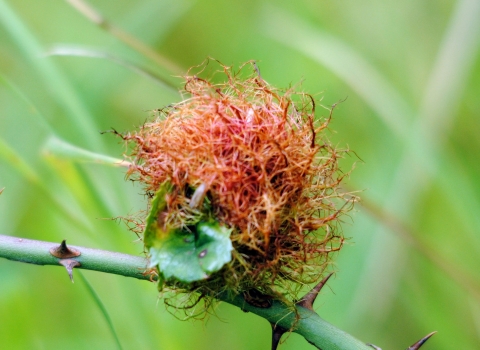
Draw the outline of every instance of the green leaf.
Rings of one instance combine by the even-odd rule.
[[[196,226],[198,238],[196,242],[196,248],[199,252],[198,263],[205,272],[210,273],[218,271],[227,263],[231,261],[231,252],[233,249],[230,236],[232,230],[220,225],[217,221],[201,221]]]
[[[167,194],[171,192],[172,188],[171,182],[165,181],[160,187],[153,199],[152,199],[150,212],[146,219],[146,226],[144,232],[144,244],[147,249],[153,246],[158,236],[166,235],[168,233],[164,231],[164,225],[160,223],[159,217],[165,210],[167,206],[165,198]]]
[[[146,227],[144,235],[145,245],[150,254],[150,267],[157,266],[164,279],[174,279],[188,283],[205,279],[211,274],[219,270],[231,260],[231,252],[233,248],[230,239],[231,230],[212,220],[203,220],[185,229],[170,228],[162,222],[161,217],[166,208],[165,196],[172,190],[171,184],[166,182],[161,187],[152,201],[152,207],[146,222]]]

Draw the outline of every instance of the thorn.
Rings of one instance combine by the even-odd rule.
[[[435,331],[428,334],[424,337],[409,347],[407,350],[416,350],[420,349],[421,346],[431,337],[436,333],[438,332],[436,331]]]
[[[366,345],[371,347],[377,350],[383,350],[381,348],[373,344],[369,343],[366,344]]]
[[[51,255],[60,259],[66,259],[80,256],[81,254],[77,249],[67,247],[66,242],[66,240],[63,240],[59,246],[55,247],[54,247],[49,250]]]
[[[295,304],[298,306],[301,306],[308,309],[313,311],[313,305],[319,293],[324,286],[333,274],[333,272],[331,272],[309,292]]]
[[[280,340],[283,334],[287,332],[288,330],[273,323],[271,323],[272,331],[272,345],[271,349],[274,350],[276,350],[280,342]]]
[[[72,274],[73,268],[81,266],[80,262],[76,261],[78,260],[68,259],[61,259],[58,263],[65,267],[72,283],[74,283],[73,276],[73,272]]]
[[[2,194],[5,189],[5,186],[4,188],[0,189],[0,194]]]

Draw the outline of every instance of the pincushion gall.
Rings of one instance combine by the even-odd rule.
[[[129,157],[134,161],[128,175],[142,182],[151,198],[162,189],[161,209],[156,209],[150,217],[158,233],[154,237],[188,234],[198,238],[195,227],[199,222],[214,221],[227,230],[233,248],[230,259],[218,270],[196,281],[168,276],[165,280],[165,286],[184,291],[199,292],[201,296],[214,296],[219,292],[246,293],[255,290],[267,297],[293,301],[303,285],[315,282],[329,263],[331,253],[341,248],[344,241],[338,226],[340,216],[351,207],[356,198],[337,189],[344,176],[338,167],[338,159],[347,151],[335,149],[324,135],[331,118],[315,119],[315,103],[312,96],[289,89],[283,91],[272,87],[261,78],[253,62],[248,62],[236,73],[229,67],[222,66],[215,76],[217,83],[192,75],[185,76],[184,100],[157,112],[156,119],[143,125],[138,131],[122,136],[133,145]],[[244,74],[250,67],[253,74]]]

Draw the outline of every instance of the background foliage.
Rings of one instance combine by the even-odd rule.
[[[351,238],[338,257],[335,276],[315,306],[322,317],[359,338],[387,349],[401,349],[434,329],[440,332],[427,343],[425,349],[474,349],[480,341],[480,281],[478,274],[480,247],[480,170],[479,155],[480,61],[477,56],[480,43],[480,4],[477,0],[379,1],[328,0],[274,1],[205,1],[97,0],[91,3],[109,20],[159,52],[173,64],[154,62],[85,18],[66,2],[21,0],[0,2],[0,189],[6,187],[0,198],[0,233],[30,238],[66,242],[139,255],[143,247],[124,226],[108,218],[128,215],[146,207],[140,188],[124,181],[124,170],[97,164],[80,163],[49,154],[44,146],[55,137],[93,152],[119,157],[125,149],[115,137],[98,133],[113,127],[120,131],[132,130],[150,116],[149,111],[180,100],[176,90],[107,59],[45,55],[53,50],[72,51],[71,46],[102,52],[146,68],[178,87],[181,80],[174,78],[210,56],[232,66],[251,59],[258,60],[263,79],[276,86],[287,86],[303,80],[302,89],[318,96],[326,107],[349,96],[335,111],[331,139],[340,146],[348,145],[361,159],[348,182],[349,189],[361,189],[364,201],[343,225],[346,236]],[[0,336],[2,347],[11,349],[112,348],[118,347],[100,308],[81,277],[72,286],[64,270],[31,266],[2,260],[0,264]],[[103,302],[124,348],[159,349],[269,349],[269,325],[262,319],[221,303],[207,322],[181,322],[165,311],[153,284],[86,271],[82,273]],[[282,349],[311,349],[310,345],[296,335],[290,335]],[[357,160],[345,159],[346,169]]]

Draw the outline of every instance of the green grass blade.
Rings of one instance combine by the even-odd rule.
[[[460,100],[465,89],[480,49],[480,1],[461,0],[458,3],[442,41],[425,89],[420,108],[421,117],[419,126],[424,134],[439,139],[438,143],[442,145],[442,139],[449,131],[453,122]],[[436,142],[431,140],[432,144]]]
[[[34,169],[19,155],[7,144],[0,137],[0,161],[3,161],[8,164],[14,169],[23,177],[28,181],[36,186],[52,201],[59,213],[63,213],[67,217],[71,219],[73,223],[86,230],[87,231],[91,231],[91,225],[86,221],[84,217],[79,216],[79,212],[65,203],[65,199],[57,193],[48,188]]]
[[[370,107],[381,117],[381,121],[391,129],[392,133],[403,139],[407,138],[407,125],[414,114],[411,107],[407,104],[401,95],[390,82],[363,57],[349,45],[334,36],[311,26],[292,15],[276,7],[268,6],[263,12],[262,22],[267,35],[284,45],[292,48],[331,70],[361,96]],[[288,23],[288,31],[285,30],[285,23]]]
[[[417,207],[418,200],[429,186],[429,181],[436,175],[441,157],[441,153],[449,127],[456,115],[454,106],[458,106],[458,95],[449,89],[462,89],[466,84],[466,79],[472,67],[468,62],[472,62],[477,50],[471,48],[472,44],[478,48],[480,44],[478,37],[480,30],[480,3],[465,0],[458,2],[436,59],[436,65],[432,72],[426,92],[426,101],[421,109],[419,117],[414,123],[413,130],[401,160],[397,166],[390,191],[386,194],[384,208],[402,218],[407,218],[413,215]],[[385,317],[394,298],[394,292],[399,282],[398,276],[408,264],[398,264],[398,261],[406,261],[407,250],[398,241],[386,235],[383,228],[377,228],[369,259],[361,280],[360,290],[362,295],[369,295],[369,299],[358,304],[357,317],[373,309],[382,311],[377,314],[380,318]],[[441,77],[460,76],[456,81],[455,86],[448,88],[449,82],[442,82],[440,90],[437,86]],[[435,103],[427,102],[433,100],[452,99],[445,106],[447,113],[439,111]],[[457,191],[446,191],[453,201],[458,202],[459,207],[464,208]],[[386,287],[381,290],[372,287],[379,278]],[[451,181],[453,168],[448,166],[450,174],[444,181]],[[436,122],[444,126],[435,127]],[[462,187],[457,180],[456,187]],[[453,47],[458,52],[452,53]]]
[[[0,73],[0,83],[13,93],[14,96],[18,98],[28,106],[31,111],[33,111],[33,115],[36,116],[35,120],[39,125],[42,128],[48,131],[53,134],[53,130],[49,123],[48,119],[41,113],[39,111],[32,101],[24,94],[18,86],[4,75],[5,74]]]
[[[170,61],[169,59],[157,52],[149,46],[132,35],[111,23],[94,8],[86,2],[82,0],[68,0],[69,3],[78,11],[89,20],[108,32],[135,50],[159,65],[166,68],[172,72],[181,74],[182,70],[175,62]]]
[[[77,270],[76,273],[82,281],[88,292],[94,301],[106,322],[113,337],[117,345],[117,348],[121,350],[122,348],[119,338],[116,332],[112,321],[104,305],[99,297],[91,285],[81,272]]]
[[[41,182],[37,174],[24,159],[19,156],[1,137],[0,140],[0,159],[9,164],[19,173],[25,178],[29,181],[37,185],[41,183]]]
[[[46,56],[66,56],[83,57],[105,59],[115,63],[124,67],[142,76],[152,80],[156,83],[177,93],[177,87],[171,82],[161,77],[155,73],[134,63],[130,62],[119,57],[106,52],[80,46],[64,45],[56,45],[46,51]]]
[[[46,142],[43,148],[44,155],[75,162],[81,162],[94,163],[119,167],[129,167],[130,163],[124,160],[112,157],[86,150],[71,144],[52,135]]]
[[[85,107],[80,101],[71,85],[50,60],[42,58],[43,50],[40,44],[26,26],[8,4],[5,0],[0,0],[0,24],[3,25],[7,32],[22,52],[25,57],[37,71],[44,81],[47,88],[51,90],[58,100],[63,105],[65,115],[79,131],[78,134],[83,136],[78,138],[80,142],[85,142],[88,138],[88,143],[98,150],[103,150],[103,145],[96,131],[96,127],[91,116]]]

